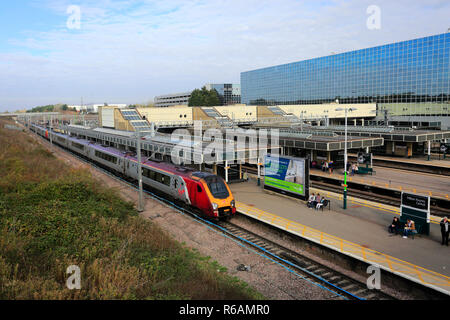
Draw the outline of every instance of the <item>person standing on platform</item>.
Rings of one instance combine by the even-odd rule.
[[[331,159],[328,166],[329,168],[329,174],[331,175],[333,172],[333,162]]]
[[[440,223],[442,239],[442,243],[440,244],[444,245],[444,242],[448,247],[449,237],[450,227],[450,223],[447,218],[448,217],[444,217],[441,221]]]
[[[325,163],[325,168],[324,172],[327,172],[329,167],[329,164],[327,160]]]

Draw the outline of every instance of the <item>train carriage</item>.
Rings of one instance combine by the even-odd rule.
[[[143,184],[159,191],[174,200],[182,203],[205,217],[216,219],[231,218],[236,212],[235,201],[230,189],[223,179],[219,176],[203,172],[196,172],[188,168],[153,160],[145,159],[142,163],[142,178]],[[101,145],[54,132],[50,133],[47,129],[37,126],[33,126],[33,131],[49,140],[49,133],[55,143],[69,149],[74,152],[92,160],[106,168],[134,180],[138,180],[138,165],[137,158],[129,152]]]

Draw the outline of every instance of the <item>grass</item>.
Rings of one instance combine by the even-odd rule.
[[[263,297],[243,282],[226,274],[226,268],[175,241],[156,225],[138,215],[132,203],[122,200],[115,190],[104,187],[85,170],[69,168],[24,132],[3,129],[4,120],[0,120],[0,299],[259,299]],[[81,270],[81,290],[69,290],[65,284],[70,275],[65,272],[70,265],[78,265]]]

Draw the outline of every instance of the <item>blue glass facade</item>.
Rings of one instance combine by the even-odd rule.
[[[214,89],[218,92],[221,103],[223,105],[237,104],[241,103],[241,88],[239,84],[206,84],[206,88],[209,90]]]
[[[397,103],[450,102],[450,32],[437,35],[333,55],[250,71],[241,73],[241,99],[242,103],[253,105],[319,104],[333,102],[338,98],[341,103]]]

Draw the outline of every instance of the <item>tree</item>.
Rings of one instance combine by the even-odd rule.
[[[221,105],[221,103],[218,92],[214,89],[208,91],[204,85],[201,89],[195,89],[191,94],[188,104],[190,106],[216,106]]]

